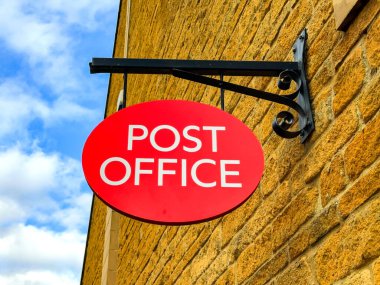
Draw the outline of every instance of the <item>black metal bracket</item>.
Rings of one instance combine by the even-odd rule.
[[[216,87],[221,89],[221,100],[222,108],[224,105],[224,90],[227,90],[281,104],[286,106],[298,113],[298,117],[299,125],[298,130],[288,130],[294,124],[295,119],[292,113],[286,110],[279,113],[273,121],[272,126],[275,132],[281,137],[288,138],[300,137],[303,144],[314,129],[314,124],[309,95],[306,77],[305,64],[306,45],[305,44],[307,36],[305,29],[297,39],[293,47],[294,58],[294,62],[252,61],[221,61],[199,60],[170,60],[148,59],[104,58],[93,58],[90,64],[90,73],[123,73],[125,82],[128,74],[170,74],[176,77],[212,86]],[[288,90],[294,81],[296,85],[296,90],[290,94],[284,95],[275,94],[227,82],[222,79],[224,75],[231,76],[266,76],[279,78],[278,85],[279,89],[284,90]],[[206,75],[220,75],[220,80],[205,76]],[[124,99],[126,91],[126,84],[124,84]]]

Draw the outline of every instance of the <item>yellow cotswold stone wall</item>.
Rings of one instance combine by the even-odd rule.
[[[369,0],[345,32],[335,31],[332,0],[229,0],[171,0],[151,1],[131,0],[130,25],[128,35],[128,54],[129,58],[256,60],[293,60],[291,48],[296,38],[305,27],[308,32],[307,73],[316,125],[316,130],[306,144],[302,145],[299,141],[282,139],[272,132],[271,123],[274,117],[284,107],[226,91],[226,109],[252,129],[263,145],[266,163],[264,176],[257,190],[245,204],[228,215],[210,222],[187,226],[158,226],[120,216],[118,236],[119,244],[116,284],[322,284],[380,284],[380,130],[380,90],[380,0]],[[128,80],[128,105],[156,99],[183,99],[197,101],[215,106],[219,104],[219,90],[167,76],[129,75]],[[105,206],[95,198],[83,275],[82,284],[100,284],[101,280],[104,233]],[[225,80],[272,92],[277,92],[276,79],[236,77]],[[127,0],[122,0],[114,57],[124,57]],[[112,76],[107,109],[108,115],[115,111],[117,97],[122,87],[121,76]]]

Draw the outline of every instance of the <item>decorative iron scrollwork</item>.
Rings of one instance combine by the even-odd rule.
[[[279,76],[278,87],[283,90],[288,90],[290,87],[293,80],[296,84],[296,90],[290,94],[284,95],[279,95],[247,87],[224,81],[189,72],[182,70],[174,69],[172,74],[176,77],[227,90],[281,104],[289,107],[298,113],[300,124],[300,129],[296,131],[287,131],[294,124],[295,120],[293,114],[288,111],[282,111],[277,115],[272,124],[273,130],[280,136],[286,138],[293,138],[299,136],[304,128],[306,127],[307,121],[307,117],[305,112],[301,106],[296,102],[294,101],[300,94],[302,87],[300,76],[295,71],[289,70],[282,71]]]

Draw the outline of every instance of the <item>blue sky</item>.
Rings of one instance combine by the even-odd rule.
[[[118,0],[78,0],[74,1],[54,0],[0,0],[0,225],[0,285],[39,284],[79,284],[92,195],[83,177],[81,166],[81,150],[88,134],[102,120],[107,90],[108,75],[90,75],[88,65],[92,57],[111,57],[117,16]]]

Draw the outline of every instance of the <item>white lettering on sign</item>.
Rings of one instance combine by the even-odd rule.
[[[163,152],[167,152],[171,151],[175,149],[179,146],[181,140],[181,136],[178,130],[172,126],[168,125],[162,125],[155,127],[149,135],[149,140],[153,148],[159,151]],[[128,132],[128,141],[127,150],[133,150],[133,142],[145,140],[148,136],[148,128],[142,125],[129,125]],[[191,125],[186,127],[182,130],[182,134],[183,138],[196,144],[194,147],[183,146],[183,150],[187,152],[196,152],[200,150],[202,146],[202,141],[198,138],[189,134],[189,131],[192,130],[200,131],[200,127]],[[164,147],[158,145],[156,141],[156,137],[157,133],[162,130],[169,130],[174,136],[174,141],[171,146]],[[204,131],[211,131],[211,138],[212,152],[217,152],[217,135],[218,131],[224,131],[227,129],[223,126],[203,126],[202,129]],[[134,130],[138,130],[137,132]]]
[[[166,174],[174,175],[176,174],[175,170],[164,170],[163,166],[164,164],[165,163],[170,164],[168,163],[174,164],[172,163],[177,163],[177,159],[159,159],[158,162],[158,186],[163,186],[163,175]]]
[[[148,134],[148,130],[145,126],[141,125],[129,125],[128,132],[128,150],[132,150],[132,144],[134,140],[142,140],[146,138]],[[138,136],[134,134],[134,130],[137,129],[138,129],[142,130],[142,134]]]
[[[134,185],[140,185],[140,175],[143,174],[151,174],[153,173],[152,170],[148,169],[141,169],[141,163],[153,163],[154,161],[154,159],[150,158],[136,158],[135,163],[135,180]]]
[[[204,188],[209,188],[217,186],[217,181],[201,181],[197,174],[198,168],[205,164],[212,165],[217,168],[219,175],[219,185],[223,188],[242,188],[242,183],[227,183],[227,176],[239,176],[239,171],[226,171],[226,165],[237,165],[241,162],[238,160],[221,160],[218,166],[216,161],[211,159],[200,159],[193,164],[190,168],[190,176],[193,182],[197,185]],[[161,158],[157,160],[150,158],[135,158],[135,171],[134,173],[135,177],[133,185],[139,187],[141,174],[148,175],[153,175],[157,172],[157,186],[164,186],[164,175],[177,175],[176,170],[170,169],[170,165],[177,164],[179,160],[175,159],[169,159]],[[131,167],[129,162],[125,159],[118,157],[112,157],[103,162],[100,169],[100,176],[105,183],[112,186],[117,186],[123,184],[128,181],[131,175]],[[119,162],[125,167],[125,175],[119,180],[112,180],[107,177],[106,172],[106,167],[113,162]],[[181,186],[187,186],[187,171],[188,167],[186,159],[181,159]],[[143,170],[141,165],[143,163],[147,164]]]
[[[237,160],[221,160],[220,165],[221,163],[221,186],[224,187],[236,187],[241,188],[243,184],[239,183],[227,183],[226,180],[226,176],[229,175],[239,176],[239,172],[237,171],[227,171],[225,167],[227,166],[225,165],[232,164],[239,165],[241,161]]]
[[[112,157],[105,160],[100,167],[100,176],[104,183],[113,186],[118,186],[127,182],[130,179],[132,172],[134,177],[133,185],[138,186],[142,184],[141,180],[148,176],[153,175],[157,178],[157,186],[165,186],[165,177],[170,176],[177,176],[181,186],[186,188],[189,179],[198,186],[205,188],[211,188],[217,186],[224,188],[242,188],[242,183],[236,182],[240,174],[239,170],[240,160],[224,160],[216,161],[210,158],[202,158],[189,165],[187,159],[163,158],[136,158],[132,161],[119,157]],[[127,150],[132,151],[134,146],[141,142],[148,141],[150,146],[157,151],[167,153],[175,150],[182,145],[183,151],[193,153],[198,152],[206,145],[212,148],[207,150],[213,153],[218,152],[218,136],[227,129],[223,126],[201,126],[190,125],[183,128],[183,130],[178,130],[174,127],[169,125],[160,125],[155,127],[150,131],[145,125],[128,125],[128,133]],[[106,173],[107,166],[112,163],[120,163],[124,168],[125,174],[118,180],[114,180],[109,178]],[[169,135],[171,140],[169,145],[161,145],[157,137],[161,131],[165,131],[165,136]],[[199,175],[203,167],[208,170],[216,170],[217,177],[210,177],[206,179]],[[227,182],[232,176],[235,176],[235,182]],[[203,141],[206,137],[208,141]],[[133,171],[131,165],[135,167]],[[201,137],[201,132],[204,132]]]
[[[131,174],[131,169],[130,165],[125,159],[118,157],[113,157],[109,158],[103,162],[100,168],[100,175],[103,181],[109,185],[116,186],[120,185],[128,181],[129,178]],[[106,167],[112,162],[119,162],[123,164],[125,168],[125,174],[123,178],[117,181],[110,180],[106,175],[105,172]]]
[[[168,125],[162,125],[153,129],[150,136],[150,142],[153,147],[157,150],[163,152],[168,152],[173,150],[176,149],[180,142],[180,135],[178,131],[173,127]],[[170,147],[162,147],[157,144],[156,141],[155,137],[158,132],[159,131],[164,129],[169,130],[174,134],[175,139],[173,143]]]
[[[206,164],[206,163],[215,165],[217,163],[213,160],[209,159],[201,159],[194,164],[191,170],[191,176],[194,182],[198,185],[205,188],[215,187],[216,186],[216,182],[214,181],[215,182],[206,183],[199,180],[197,176],[197,168],[202,164]]]
[[[200,130],[201,129],[197,126],[195,126],[191,125],[184,128],[183,133],[184,138],[191,141],[195,143],[196,145],[195,147],[191,148],[184,146],[183,149],[187,152],[196,152],[200,150],[202,146],[202,143],[200,139],[196,137],[189,135],[188,131],[189,132],[191,130],[195,130],[199,132]]]
[[[213,152],[217,152],[217,131],[225,131],[225,127],[213,126],[204,126],[203,129],[206,130],[210,130],[212,135],[212,150]]]

